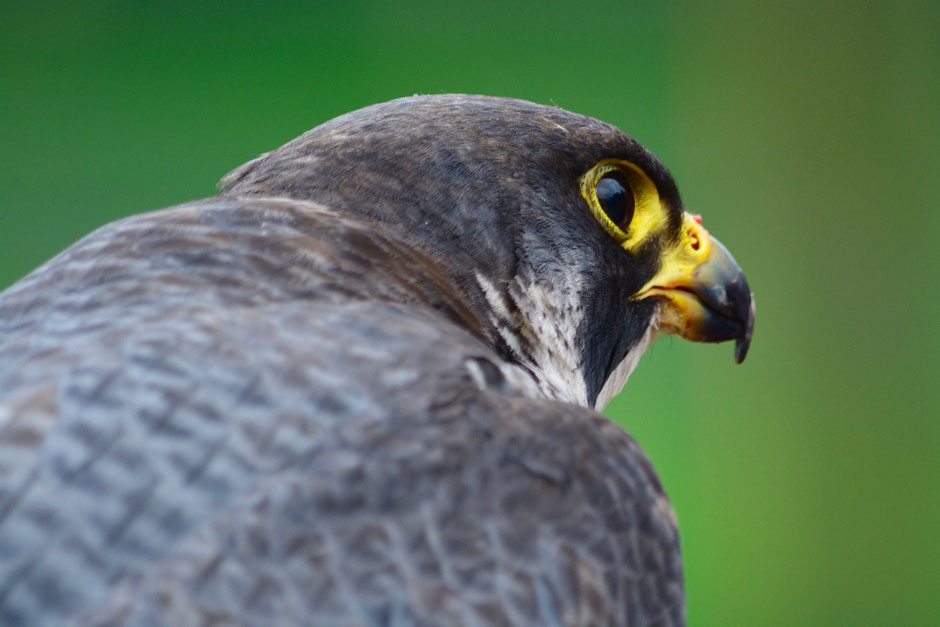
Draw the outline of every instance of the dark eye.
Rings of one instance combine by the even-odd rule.
[[[625,233],[633,217],[635,208],[634,197],[629,181],[619,172],[613,171],[604,175],[597,183],[595,189],[597,198],[601,207],[612,222]]]

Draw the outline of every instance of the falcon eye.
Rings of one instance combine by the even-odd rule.
[[[597,199],[605,214],[617,227],[626,232],[633,218],[635,209],[635,200],[632,188],[627,178],[617,171],[611,171],[598,180],[595,189]]]
[[[662,203],[656,186],[646,173],[634,163],[620,159],[604,159],[586,172],[578,180],[581,194],[590,212],[606,233],[625,250],[636,252],[643,242],[664,232],[671,225],[671,208]]]

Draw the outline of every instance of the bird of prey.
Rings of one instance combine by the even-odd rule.
[[[679,541],[674,513],[650,463],[630,436],[598,412],[624,385],[645,349],[662,332],[712,342],[735,339],[738,362],[746,356],[754,321],[753,295],[732,256],[683,205],[669,172],[649,151],[611,125],[557,108],[510,99],[445,94],[404,98],[343,115],[230,172],[212,198],[116,221],[83,238],[0,295],[0,625],[160,625],[617,625],[682,624],[685,616]]]

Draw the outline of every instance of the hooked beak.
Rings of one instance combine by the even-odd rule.
[[[634,295],[634,299],[657,298],[663,305],[660,315],[660,329],[693,341],[718,342],[735,339],[735,359],[737,363],[743,362],[751,342],[755,317],[755,303],[742,270],[725,247],[702,226],[700,218],[684,212],[682,234],[678,242],[664,253],[662,267],[648,283]]]

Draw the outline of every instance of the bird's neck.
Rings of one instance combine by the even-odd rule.
[[[478,274],[476,280],[488,303],[488,321],[511,354],[512,359],[533,384],[525,386],[527,393],[537,397],[576,404],[601,410],[622,390],[640,359],[657,335],[655,322],[651,322],[637,343],[615,364],[611,364],[610,371],[599,390],[591,393],[587,371],[601,368],[600,364],[591,365],[593,356],[584,354],[587,349],[582,339],[586,313],[581,304],[584,300],[571,283],[547,286],[516,277],[505,285],[498,285]],[[596,355],[597,360],[606,361],[610,356]]]
[[[489,322],[511,353],[512,357],[534,382],[534,392],[541,397],[587,406],[591,405],[582,369],[583,357],[583,345],[578,339],[578,330],[583,318],[578,297],[570,288],[555,288],[527,282],[519,277],[502,286],[495,284],[482,275],[477,275],[476,279],[490,307],[488,312]]]

